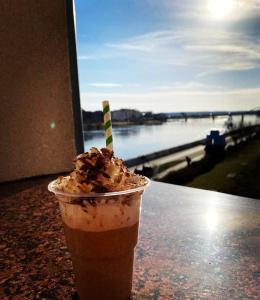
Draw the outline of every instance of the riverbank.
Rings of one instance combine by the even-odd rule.
[[[186,186],[204,189],[217,191],[230,194],[260,199],[260,149],[260,138],[250,140],[239,147],[239,149],[235,149],[229,153],[225,159],[208,172],[199,176],[187,184]]]
[[[146,125],[160,125],[164,123],[164,121],[158,120],[141,120],[139,121],[113,121],[113,127],[120,128],[129,127],[127,126]],[[103,130],[104,127],[103,123],[99,122],[101,123],[83,123],[83,129],[86,130]]]
[[[258,134],[258,137],[248,139],[235,146],[229,146],[224,156],[219,159],[206,156],[199,161],[191,163],[190,166],[170,173],[159,181],[197,188],[211,190],[236,195],[260,199],[260,171],[260,138]]]

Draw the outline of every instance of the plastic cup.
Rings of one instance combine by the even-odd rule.
[[[48,187],[49,191],[53,192],[58,199],[64,228],[67,245],[71,255],[74,270],[76,278],[76,287],[81,300],[102,300],[106,299],[113,300],[126,300],[131,296],[134,255],[134,249],[137,243],[141,203],[142,195],[145,189],[150,183],[148,178],[146,185],[134,189],[117,192],[80,194],[73,194],[55,190],[55,181],[51,182]]]

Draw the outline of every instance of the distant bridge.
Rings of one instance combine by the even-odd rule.
[[[245,111],[217,111],[209,112],[211,111],[204,112],[184,112],[172,113],[168,113],[167,116],[170,119],[178,119],[185,118],[183,119],[194,118],[201,118],[212,117],[212,118],[220,116],[227,116],[246,115],[260,115],[260,107],[255,107],[255,108]]]
[[[259,113],[260,111],[260,106],[258,106],[254,108],[249,111],[254,111]]]

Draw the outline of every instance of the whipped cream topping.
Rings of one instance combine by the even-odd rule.
[[[68,203],[68,199],[65,197],[59,201],[60,209],[63,221],[67,226],[71,228],[89,232],[101,232],[134,226],[139,221],[141,194],[141,192],[137,192],[133,194],[117,196],[109,198],[109,200],[101,197],[95,205],[94,205],[87,201],[82,201],[80,205],[75,205]]]
[[[84,153],[77,156],[74,161],[75,165],[75,170],[69,174],[71,175],[64,177],[62,176],[57,179],[55,186],[56,189],[61,191],[80,194],[93,192],[98,193],[120,191],[138,187],[139,186],[143,186],[147,184],[146,178],[129,171],[121,159],[115,157],[112,151],[106,148],[99,149],[92,147],[89,152]]]

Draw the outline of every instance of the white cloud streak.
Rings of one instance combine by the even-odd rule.
[[[102,88],[115,88],[122,87],[122,84],[116,83],[88,83],[88,86]]]
[[[79,55],[78,58],[78,60],[91,60],[98,59],[93,55]]]
[[[151,52],[153,50],[147,46],[143,45],[139,45],[134,43],[131,44],[131,42],[129,43],[126,42],[126,43],[115,44],[111,43],[112,44],[108,43],[107,42],[106,46],[109,47],[121,50],[134,50],[147,52]]]

